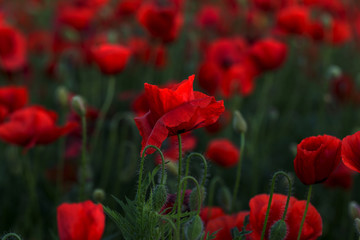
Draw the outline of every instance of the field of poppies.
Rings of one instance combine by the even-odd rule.
[[[354,0],[0,0],[0,240],[110,240],[114,239],[137,240],[211,240],[355,240],[360,239],[360,120],[360,1]]]

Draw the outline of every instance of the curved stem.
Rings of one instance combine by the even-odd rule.
[[[239,186],[240,184],[241,175],[242,163],[242,158],[244,150],[245,142],[245,133],[241,133],[241,136],[240,151],[238,163],[236,177],[235,184],[233,192],[232,207],[231,209],[234,210],[236,200]]]
[[[308,192],[306,205],[304,213],[302,219],[299,230],[297,240],[300,240],[302,229],[305,221],[308,208],[309,203],[310,201],[312,189],[312,185],[310,185],[309,188]]]
[[[263,240],[265,235],[267,224],[268,219],[271,206],[274,189],[275,185],[275,181],[278,175],[282,175],[286,177],[288,179],[289,183],[289,187],[288,196],[286,204],[285,209],[283,216],[283,221],[285,218],[288,207],[289,202],[291,195],[291,181],[289,177],[286,173],[282,171],[278,171],[273,175],[270,193],[268,205],[265,217],[265,219],[261,235],[261,240]]]
[[[14,237],[18,239],[18,240],[22,240],[20,236],[14,233],[9,233],[5,235],[4,235],[1,240],[5,240],[9,238],[10,237]]]
[[[196,185],[197,193],[198,191],[198,196],[200,196],[200,198],[198,200],[198,204],[197,215],[201,214],[200,213],[202,200],[202,196],[200,186],[198,182],[194,177],[190,176],[187,176],[185,177],[181,180],[180,185],[181,185],[188,179],[192,180]],[[179,211],[179,206],[178,209]]]
[[[157,147],[153,145],[149,145],[145,147],[142,153],[141,161],[140,166],[139,178],[138,183],[137,196],[138,200],[141,200],[141,198],[140,198],[142,194],[141,193],[142,178],[144,165],[145,154],[147,150],[147,149],[152,148],[159,152],[163,160],[164,158],[162,151]],[[163,170],[164,172],[164,167]]]
[[[177,228],[177,234],[179,237],[180,239],[180,226],[181,208],[182,203],[181,201],[182,195],[181,191],[181,187],[182,161],[182,149],[181,134],[178,134],[179,153],[178,170],[178,176],[177,181],[178,185],[177,192],[177,222],[176,220]]]
[[[91,144],[91,150],[94,151],[96,147],[99,136],[104,123],[105,117],[109,109],[115,93],[115,88],[116,80],[114,76],[111,76],[109,80],[107,92],[106,96],[105,101],[100,111],[100,114],[95,128],[94,133]]]
[[[84,113],[81,117],[82,127],[82,151],[81,170],[80,189],[79,193],[79,197],[80,201],[83,201],[85,198],[85,186],[86,180],[87,160],[87,148],[86,150],[87,144],[87,133],[86,120],[86,116]]]

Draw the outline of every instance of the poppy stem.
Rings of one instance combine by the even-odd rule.
[[[275,181],[278,175],[282,175],[286,177],[289,183],[288,197],[287,200],[285,207],[285,208],[282,219],[283,220],[285,219],[291,195],[291,181],[287,173],[286,173],[282,171],[278,171],[273,175],[270,193],[268,205],[266,213],[263,227],[261,235],[261,240],[263,240],[265,236],[266,229],[269,215],[271,206],[272,200],[273,195],[275,186]]]
[[[202,178],[200,184],[201,187],[205,187],[204,186],[206,180],[207,172],[207,163],[205,158],[202,154],[198,153],[190,153],[186,160],[186,165],[184,177],[188,176],[189,170],[190,161],[194,155],[195,158],[196,156],[200,158],[203,162],[204,166],[204,170]],[[183,196],[187,186],[185,185],[187,184],[185,180],[183,188]],[[183,202],[183,197],[182,199]]]
[[[85,188],[87,173],[86,175],[87,169],[87,148],[86,150],[87,142],[87,133],[86,118],[86,114],[82,114],[81,116],[82,128],[82,151],[81,170],[80,189],[79,193],[79,197],[80,201],[86,200],[85,199]]]
[[[224,184],[222,179],[218,176],[216,176],[211,180],[210,185],[209,192],[208,205],[209,211],[208,209],[207,219],[210,219],[211,215],[212,208],[214,196],[216,183],[221,182],[219,183]]]
[[[105,101],[100,111],[100,114],[95,128],[94,133],[91,144],[91,150],[94,151],[97,145],[97,142],[99,138],[100,133],[104,123],[105,117],[111,105],[111,103],[114,97],[115,91],[116,81],[115,76],[111,76],[108,82],[108,87],[106,96]]]
[[[165,171],[164,166],[164,157],[162,151],[157,147],[153,145],[149,145],[145,147],[142,153],[142,157],[141,158],[139,175],[138,184],[137,195],[136,199],[140,201],[145,200],[145,196],[143,199],[142,196],[143,195],[141,190],[142,186],[142,180],[144,164],[145,154],[147,150],[147,149],[152,148],[156,150],[160,154],[163,161],[163,165],[161,181],[162,183],[164,180]]]
[[[312,189],[312,185],[310,185],[309,188],[308,192],[306,205],[302,220],[300,226],[298,234],[297,240],[300,240],[302,229],[305,221],[308,208],[310,200]]]
[[[182,147],[181,138],[181,134],[178,134],[179,153],[178,170],[178,176],[177,181],[178,185],[177,194],[177,219],[176,223],[177,227],[177,231],[176,235],[181,239],[180,232],[181,224],[180,226],[181,210],[182,203],[181,200],[182,198],[181,187],[182,161]]]
[[[236,200],[239,186],[240,184],[241,175],[242,163],[242,158],[244,150],[245,142],[245,133],[241,133],[241,136],[240,151],[238,163],[236,177],[235,184],[233,192],[232,206],[231,209],[234,210]]]
[[[202,198],[203,197],[202,194],[200,187],[200,185],[196,179],[194,177],[190,176],[185,176],[181,181],[180,185],[183,185],[188,179],[193,181],[195,183],[198,194],[198,196],[200,196],[198,200],[197,216],[198,215],[199,215],[201,210]]]
[[[19,240],[21,240],[21,237],[18,235],[14,233],[9,233],[5,235],[0,239],[2,240],[6,240],[10,237],[15,238]]]

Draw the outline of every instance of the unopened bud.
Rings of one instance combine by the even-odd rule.
[[[285,238],[287,234],[287,228],[286,224],[284,220],[280,220],[278,221],[272,225],[270,231],[270,235],[269,239],[272,240],[281,240],[285,239]]]
[[[103,189],[95,189],[93,192],[93,199],[97,202],[98,202],[102,203],[105,199],[106,195]]]
[[[63,86],[61,86],[56,89],[56,98],[60,105],[63,107],[67,106],[68,102],[68,94],[69,96],[68,90]]]
[[[84,99],[80,96],[74,96],[72,99],[72,107],[75,112],[81,116],[85,116],[86,112],[86,108]]]
[[[185,227],[185,232],[186,240],[199,240],[203,232],[203,223],[199,215],[197,215],[195,216],[189,220]]]
[[[349,213],[352,218],[353,219],[360,218],[360,206],[354,201],[353,201],[349,203]]]
[[[360,219],[358,218],[356,218],[354,222],[355,224],[355,228],[358,234],[360,235]]]
[[[166,202],[167,198],[167,190],[165,185],[161,184],[159,185],[157,185],[154,190],[152,196],[152,200],[153,208],[155,211],[159,211]]]
[[[191,210],[194,211],[198,210],[200,208],[204,201],[205,197],[205,188],[203,187],[200,188],[200,196],[198,190],[196,186],[195,188],[193,188],[190,194],[189,199],[189,205]],[[199,207],[199,203],[200,201],[200,205]]]
[[[222,209],[225,209],[226,211],[230,211],[232,206],[232,195],[228,187],[224,186],[225,187],[220,188],[219,193],[217,198]]]
[[[247,124],[245,120],[240,112],[236,110],[234,113],[233,122],[233,128],[236,132],[241,133],[246,133],[247,129]]]

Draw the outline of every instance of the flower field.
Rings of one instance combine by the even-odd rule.
[[[211,240],[355,240],[360,238],[360,120],[360,2],[353,0],[56,0],[0,0],[0,240],[164,240]]]

